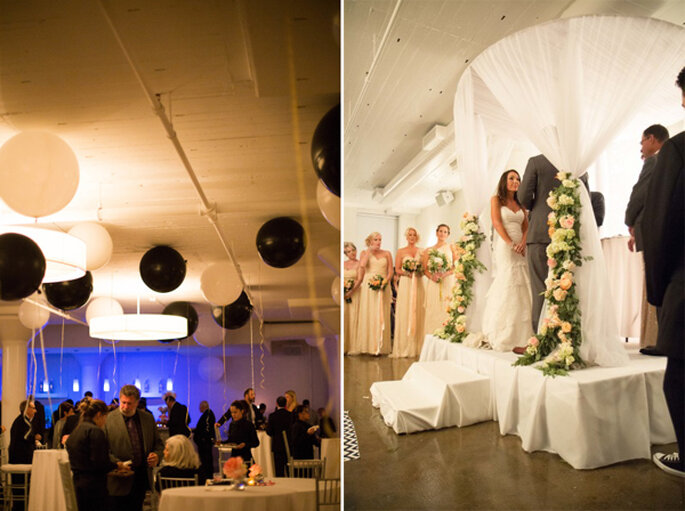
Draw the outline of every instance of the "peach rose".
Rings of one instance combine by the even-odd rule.
[[[561,327],[562,332],[567,333],[568,333],[571,331],[572,327],[571,323],[564,321],[566,322],[562,322]]]
[[[560,225],[565,229],[571,229],[573,226],[575,221],[574,217],[569,215],[562,216],[559,220]]]
[[[572,286],[572,282],[570,279],[566,278],[562,278],[559,284],[561,289],[566,290],[567,290]]]
[[[539,341],[537,337],[534,336],[529,339],[528,344],[532,345],[533,346],[537,346],[539,343]]]
[[[555,232],[555,228],[551,226],[548,229],[548,235],[549,235],[551,239]]]
[[[558,301],[562,301],[566,298],[567,292],[568,291],[558,288],[554,290],[553,295],[554,299]]]
[[[464,274],[462,273],[457,272],[456,274],[455,272],[455,277],[459,280],[465,280],[466,278]]]
[[[463,313],[465,312],[465,308],[463,306],[459,306],[458,308],[457,306],[457,310],[459,313]]]
[[[551,258],[550,257],[547,261],[547,264],[549,268],[554,268],[557,266],[557,262],[555,259]]]
[[[463,333],[465,330],[465,325],[460,323],[456,325],[456,329],[458,333]]]

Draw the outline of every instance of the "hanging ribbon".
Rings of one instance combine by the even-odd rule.
[[[416,272],[412,272],[411,275],[410,292],[410,296],[409,323],[407,332],[408,336],[413,336],[416,330],[416,304],[418,289],[418,280],[416,277]]]
[[[47,368],[44,341],[43,333],[43,329],[41,328],[39,333],[40,337],[42,359],[44,371],[45,380],[49,382],[49,378]],[[52,405],[50,388],[48,384],[48,390],[47,390],[49,406],[49,409],[52,410]]]

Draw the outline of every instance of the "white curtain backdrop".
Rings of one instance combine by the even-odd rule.
[[[455,102],[455,133],[457,148],[464,151],[463,162],[473,162],[471,167],[465,167],[464,183],[467,196],[480,197],[484,192],[475,181],[486,181],[491,170],[483,165],[483,132],[476,128],[478,115],[486,125],[484,130],[515,138],[525,135],[558,169],[570,172],[575,177],[581,176],[620,131],[649,100],[652,93],[667,84],[672,87],[685,53],[685,29],[656,19],[609,16],[588,16],[559,20],[528,28],[497,42],[475,59],[458,86]],[[598,232],[594,222],[588,192],[581,186],[581,235],[584,256],[593,257],[576,272],[583,328],[583,343],[579,352],[585,361],[605,366],[623,365],[628,360],[620,342]]]

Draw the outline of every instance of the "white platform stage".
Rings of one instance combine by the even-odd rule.
[[[675,442],[675,435],[663,395],[662,387],[666,361],[665,357],[651,357],[640,355],[636,348],[629,350],[631,365],[620,368],[591,368],[570,372],[569,376],[552,378],[531,367],[514,367],[515,354],[469,348],[427,335],[420,358],[400,381],[373,383],[371,390],[374,407],[379,407],[386,423],[399,434],[455,426],[463,426],[487,420],[498,420],[501,434],[516,434],[522,439],[522,448],[528,452],[541,450],[558,454],[575,469],[591,469],[627,460],[651,457],[650,445]]]

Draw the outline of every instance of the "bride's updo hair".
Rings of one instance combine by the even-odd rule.
[[[501,176],[498,183],[497,188],[497,196],[500,203],[502,205],[506,204],[507,192],[507,182],[509,173],[514,172],[519,178],[519,182],[521,179],[519,173],[513,169],[509,169],[504,172]],[[521,205],[517,196],[517,191],[514,194],[514,200],[521,208]]]
[[[436,229],[436,234],[441,227],[445,227],[448,231],[448,235],[449,234],[451,233],[451,229],[450,229],[449,225],[442,223],[444,224],[439,224]]]
[[[365,239],[365,243],[367,247],[370,247],[372,241],[375,236],[380,236],[382,235],[378,232],[371,232]]]
[[[405,231],[404,236],[407,237],[410,231],[414,231],[416,238],[417,243],[420,239],[420,236],[417,230],[413,227],[408,227]]]

